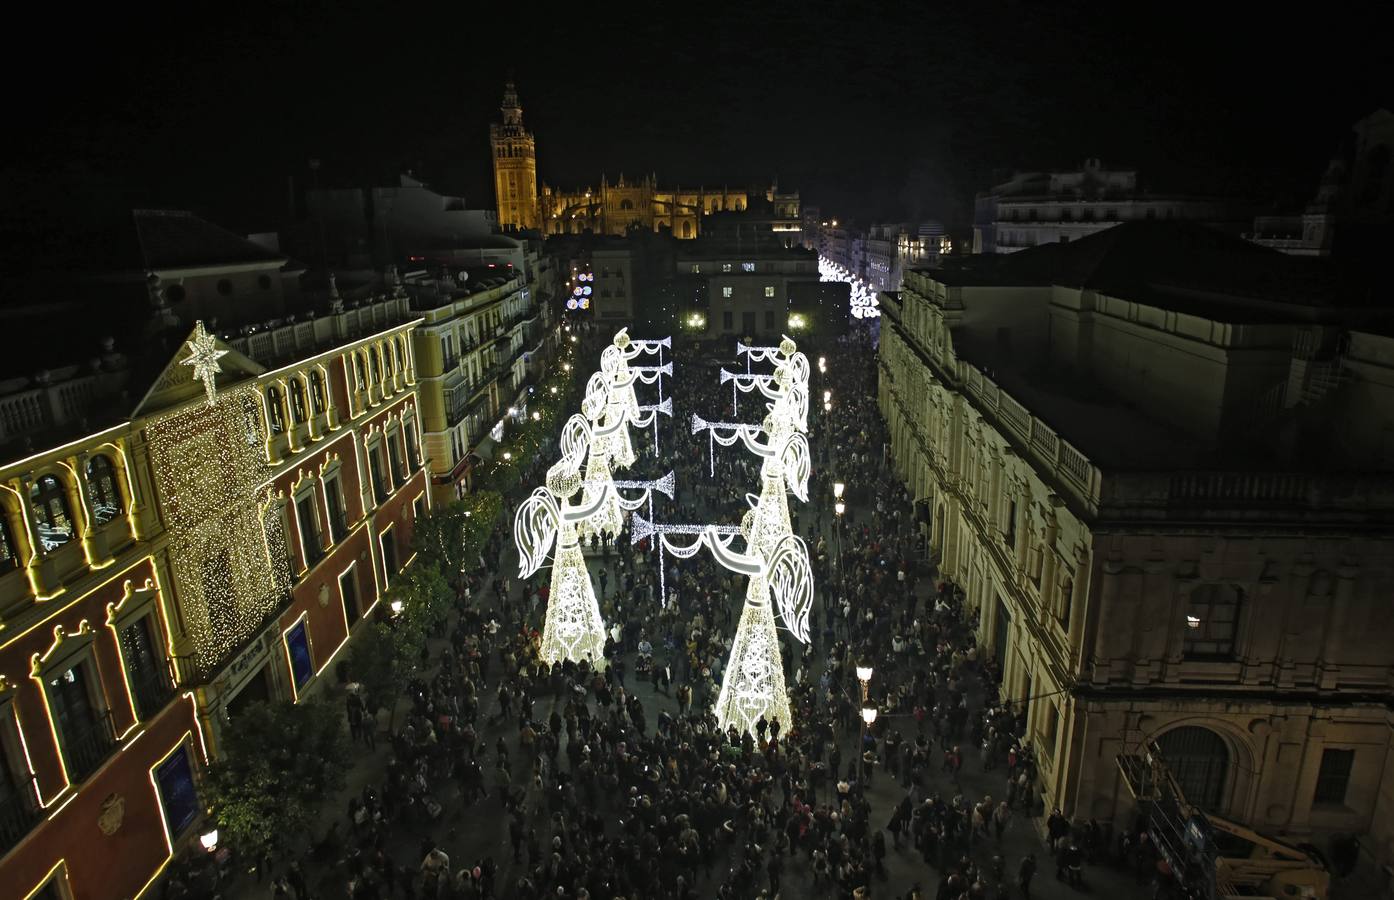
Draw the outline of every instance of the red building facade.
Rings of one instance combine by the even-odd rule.
[[[333,677],[333,664],[398,573],[409,564],[414,523],[429,507],[410,335],[416,323],[407,321],[271,368],[228,347],[197,328],[129,420],[104,431],[0,468],[0,751],[0,895],[100,900],[142,896],[178,850],[196,838],[205,813],[198,795],[198,776],[245,705],[258,700],[301,699]],[[214,366],[200,369],[194,356],[211,350]]]

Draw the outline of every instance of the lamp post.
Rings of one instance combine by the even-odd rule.
[[[857,665],[855,671],[861,690],[861,712],[862,724],[859,741],[856,752],[859,763],[862,767],[863,781],[866,773],[863,758],[867,729],[874,721],[876,717],[876,709],[869,704],[869,685],[873,672],[872,666],[865,662]]]
[[[863,781],[869,785],[870,779],[870,765],[865,758],[866,748],[866,737],[867,731],[877,718],[877,708],[868,706],[861,709],[861,716],[863,724],[861,746],[859,750],[861,755],[863,771]]]
[[[845,483],[838,482],[833,485],[835,502],[834,506],[835,516],[836,567],[840,572],[841,566],[841,543],[840,534],[842,517],[846,508],[842,498],[845,490]]]

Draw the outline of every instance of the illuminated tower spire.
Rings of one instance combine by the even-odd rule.
[[[514,83],[511,79],[506,83],[501,107],[502,124],[495,123],[489,127],[492,153],[499,227],[537,229],[540,225],[534,138],[523,126],[522,110]]]

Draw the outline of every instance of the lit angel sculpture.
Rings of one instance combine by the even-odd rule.
[[[786,628],[801,642],[807,642],[813,590],[807,547],[798,536],[787,534],[772,544],[760,545],[759,508],[748,511],[738,532],[746,541],[745,551],[733,548],[737,535],[733,529],[716,526],[659,525],[634,516],[633,540],[654,536],[668,552],[680,557],[694,556],[704,545],[724,567],[748,578],[746,596],[715,710],[719,726],[724,730],[734,725],[740,731],[757,735],[756,723],[763,717],[767,723],[777,719],[787,732],[792,721],[775,624],[775,606]],[[674,534],[697,534],[696,540],[686,545],[674,542]]]
[[[629,427],[646,428],[655,423],[659,414],[671,415],[671,397],[652,407],[629,406],[628,401],[615,402],[617,390],[603,370],[590,376],[582,403],[583,416],[588,425],[590,440],[581,505],[589,507],[596,502],[603,502],[602,511],[578,524],[578,538],[585,540],[596,534],[618,535],[622,524],[619,496],[606,486],[613,484],[613,471],[617,466],[632,463],[634,456],[629,437]],[[632,386],[632,373],[627,379]]]
[[[578,538],[578,527],[599,516],[611,501],[625,509],[637,509],[648,500],[649,488],[636,501],[619,498],[612,482],[604,485],[587,500],[573,505],[570,501],[582,488],[581,468],[591,445],[590,427],[583,415],[573,415],[561,432],[562,459],[547,471],[547,487],[540,487],[516,510],[514,528],[521,577],[528,578],[540,569],[555,544],[550,591],[542,638],[541,657],[549,664],[565,658],[576,662],[587,658],[593,666],[604,667],[605,628]]]

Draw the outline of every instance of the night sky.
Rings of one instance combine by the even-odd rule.
[[[207,4],[180,4],[147,16],[124,4],[50,23],[43,66],[19,53],[6,56],[13,93],[3,186],[10,229],[31,214],[85,216],[138,205],[190,208],[242,231],[275,229],[285,217],[288,175],[308,178],[307,159],[320,157],[324,183],[355,184],[382,180],[408,166],[477,206],[493,206],[487,138],[508,69],[515,71],[527,124],[538,139],[540,176],[551,184],[574,186],[653,171],[665,185],[779,183],[832,214],[866,219],[928,217],[966,221],[973,193],[1014,169],[1069,167],[1095,155],[1107,165],[1139,168],[1146,186],[1166,190],[1230,190],[1291,204],[1309,198],[1327,158],[1356,118],[1390,102],[1394,77],[1376,4],[1327,4],[1293,17],[1272,4],[1252,7],[1260,17],[1250,22],[1215,11],[1227,4],[1167,3],[1143,17],[1120,4],[848,3],[734,5],[650,4],[587,16],[551,5],[453,3],[438,10],[401,5],[345,14],[343,4],[236,5],[210,17]]]

